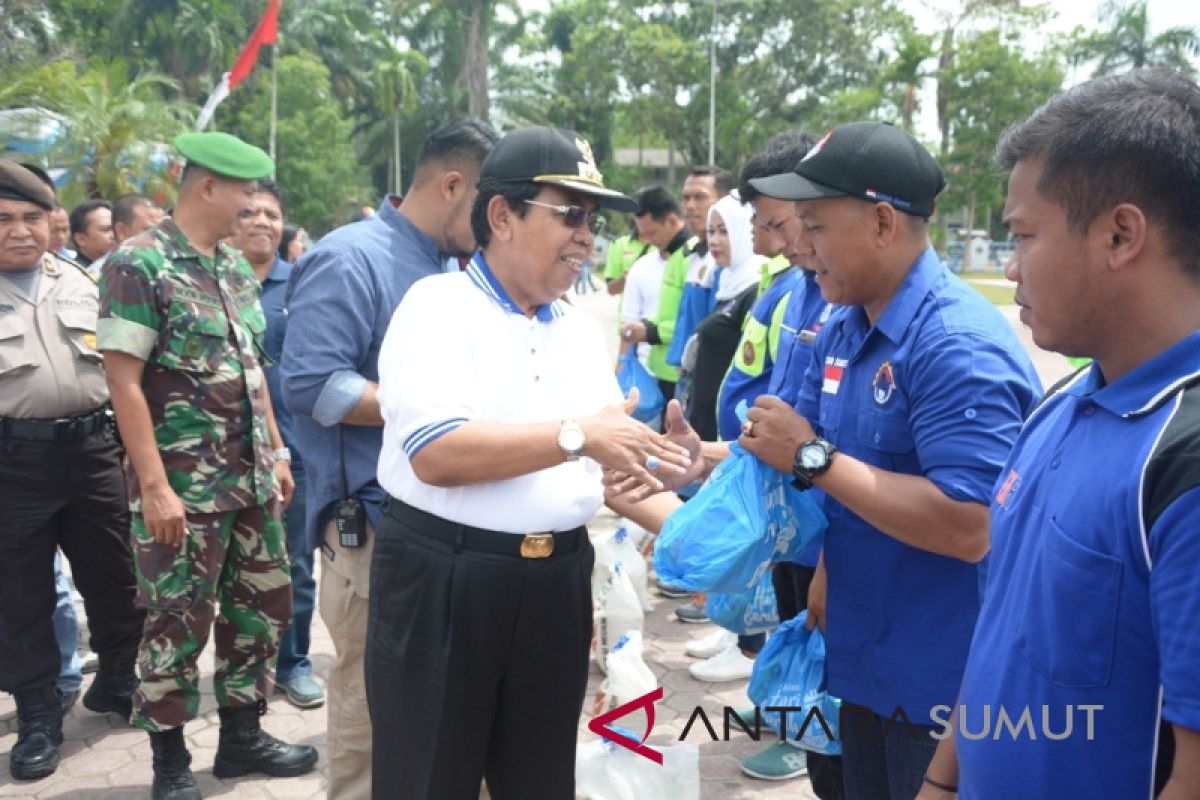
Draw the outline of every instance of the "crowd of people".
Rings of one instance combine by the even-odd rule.
[[[185,164],[170,213],[140,194],[60,208],[53,183],[37,166],[0,161],[0,689],[15,695],[18,729],[8,768],[16,780],[42,779],[57,770],[64,718],[84,685],[63,554],[84,603],[97,672],[81,701],[91,712],[116,714],[149,735],[155,800],[199,799],[183,727],[199,714],[198,657],[212,637],[220,733],[213,774],[299,776],[316,767],[317,749],[275,739],[258,724],[272,691],[303,709],[326,705],[329,797],[475,800],[483,783],[496,800],[574,798],[576,735],[588,674],[594,553],[586,525],[602,504],[656,532],[738,445],[813,498],[829,522],[823,538],[771,574],[781,622],[803,613],[825,633],[827,691],[841,699],[840,756],[805,751],[784,735],[742,762],[748,776],[780,781],[808,773],[821,800],[1098,797],[1200,798],[1200,587],[1194,577],[1200,534],[1200,85],[1170,70],[1138,70],[1084,83],[1056,97],[1000,137],[996,160],[1010,175],[1003,217],[1016,246],[1005,271],[1038,346],[1094,361],[1047,391],[1002,314],[940,263],[929,229],[946,178],[935,158],[906,131],[873,121],[778,134],[737,173],[709,165],[690,170],[679,197],[662,185],[625,195],[605,185],[587,142],[574,131],[536,125],[500,135],[477,119],[451,121],[422,143],[409,191],[314,243],[287,222],[286,195],[265,152],[224,133],[181,134],[174,143]],[[635,233],[610,242],[602,277],[622,299],[617,331],[604,331],[572,302],[607,215],[632,214]],[[697,681],[747,679],[766,637],[719,630],[687,644]],[[649,373],[668,402],[657,424],[634,420],[639,396],[622,397],[605,336]],[[314,611],[329,628],[336,657],[321,686],[307,654]],[[707,622],[705,598],[662,582],[681,622]]]

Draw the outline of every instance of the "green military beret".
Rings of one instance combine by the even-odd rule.
[[[270,176],[275,168],[272,159],[261,149],[224,132],[194,132],[179,134],[174,140],[175,147],[188,161],[219,175],[238,180],[256,180]]]
[[[18,163],[7,159],[0,159],[0,198],[20,200],[33,203],[48,211],[54,209],[55,201],[53,192],[35,173]]]

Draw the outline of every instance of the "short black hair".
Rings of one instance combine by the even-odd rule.
[[[455,120],[443,126],[427,137],[418,151],[414,169],[414,182],[420,180],[422,169],[434,164],[451,165],[466,163],[476,167],[482,164],[488,154],[499,139],[499,135],[491,125],[477,118],[468,117]]]
[[[114,226],[119,223],[127,225],[132,224],[135,210],[140,206],[149,206],[153,207],[157,205],[153,199],[145,195],[136,193],[129,193],[119,197],[112,203],[112,222]]]
[[[729,170],[718,166],[708,165],[700,165],[690,168],[689,177],[709,177],[713,179],[718,198],[728,194],[734,189],[735,181],[733,173]]]
[[[69,217],[70,231],[72,236],[86,232],[88,221],[88,216],[94,211],[101,208],[112,210],[112,204],[106,200],[100,199],[91,199],[81,203],[71,210]]]
[[[278,203],[283,218],[287,219],[287,206],[285,198],[281,188],[276,182],[270,179],[258,179],[255,192],[268,194],[274,197]]]
[[[1149,68],[1090,80],[1050,99],[1027,120],[1009,128],[1000,139],[995,160],[1008,171],[1019,162],[1042,161],[1043,171],[1036,189],[1065,209],[1069,224],[1082,234],[1099,215],[1125,202],[1138,206],[1148,219],[1163,226],[1168,249],[1192,276],[1200,277],[1200,86],[1185,76],[1169,69]]]
[[[477,245],[481,250],[490,244],[491,231],[488,219],[488,207],[492,198],[496,196],[502,196],[512,211],[520,218],[524,218],[528,212],[529,206],[525,201],[534,199],[544,189],[543,185],[525,181],[519,182],[508,182],[487,178],[480,181],[478,185],[478,193],[471,211],[471,229]]]
[[[671,214],[682,217],[682,209],[676,197],[666,188],[662,186],[649,186],[638,190],[634,197],[638,205],[634,215],[638,217],[649,215],[657,222],[662,222]]]
[[[790,172],[818,141],[817,137],[807,131],[796,129],[782,132],[769,139],[762,149],[749,159],[744,166],[739,176],[738,189],[739,197],[743,203],[748,203],[763,194],[750,184],[750,180]]]

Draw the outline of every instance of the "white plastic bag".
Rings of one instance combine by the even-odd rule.
[[[657,687],[657,679],[644,661],[642,634],[638,631],[631,631],[621,635],[614,644],[606,659],[606,677],[597,691],[592,715],[597,716],[651,692]]]
[[[620,636],[634,630],[640,635],[643,629],[644,613],[629,576],[621,563],[605,568],[608,572],[608,578],[601,586],[595,597],[594,619],[596,627],[592,651],[597,662],[603,669],[606,665],[605,659]]]
[[[580,745],[577,751],[576,772],[576,792],[592,800],[699,800],[700,792],[699,757],[698,744],[686,744],[656,748],[664,755],[662,765],[610,742],[599,740]]]
[[[612,533],[603,535],[594,540],[595,558],[592,580],[593,596],[597,595],[602,584],[609,577],[607,568],[620,563],[628,574],[643,610],[649,612],[651,608],[647,584],[647,564],[640,548],[650,534],[643,529],[626,522]]]

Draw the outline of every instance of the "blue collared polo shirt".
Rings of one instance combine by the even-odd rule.
[[[957,744],[961,798],[1146,798],[1154,796],[1156,754],[1169,773],[1171,754],[1169,724],[1200,730],[1200,472],[1200,333],[1193,334],[1107,386],[1095,364],[1042,404],[1025,427],[995,489],[991,509],[993,547],[981,612],[963,682]],[[1023,710],[1029,709],[1029,725],[1018,726]],[[1012,725],[997,724],[1001,707]]]
[[[279,362],[282,356],[283,345],[288,323],[288,316],[285,301],[286,290],[293,268],[291,263],[277,256],[271,270],[261,284],[260,300],[266,322],[264,346],[267,355],[274,363],[264,369],[272,404],[273,412],[285,445],[292,450],[292,472],[303,470],[303,461],[295,444],[292,415],[283,399]]]
[[[873,328],[861,306],[837,310],[817,338],[797,409],[843,453],[886,471],[926,477],[951,499],[985,504],[1022,424],[1042,391],[1031,361],[1008,323],[988,301],[946,270],[930,248],[917,260]],[[899,705],[914,723],[927,724],[932,706],[954,703],[979,605],[978,566],[906,545],[874,528],[830,495],[823,502],[830,525],[823,541],[828,581],[826,629],[829,692],[890,718]]]

